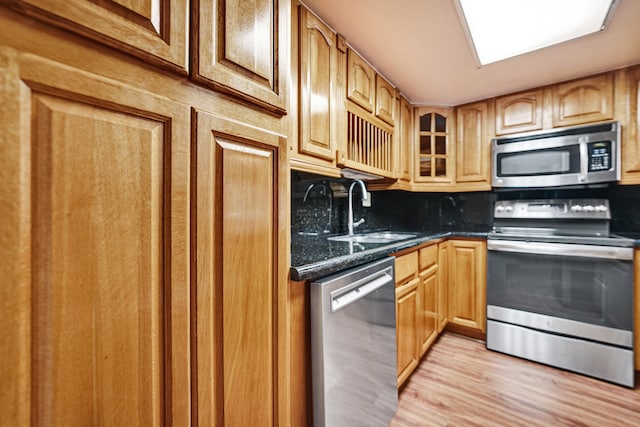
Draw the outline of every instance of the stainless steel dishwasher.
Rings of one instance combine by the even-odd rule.
[[[314,427],[361,426],[365,427],[386,426],[393,417],[398,407],[394,266],[395,258],[390,257],[329,276],[310,284],[311,311],[311,336]]]

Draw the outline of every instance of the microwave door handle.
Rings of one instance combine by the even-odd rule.
[[[558,243],[523,241],[497,240],[487,240],[487,247],[488,251],[518,253],[527,254],[550,255],[585,258],[600,259],[623,260],[628,261],[633,260],[633,248],[627,247],[619,247]]]
[[[586,183],[587,179],[589,162],[588,155],[588,145],[586,141],[583,141],[583,138],[580,138],[579,150],[580,154],[580,170],[578,179],[582,183]]]

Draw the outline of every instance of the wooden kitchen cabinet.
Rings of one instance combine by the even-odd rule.
[[[433,244],[419,250],[420,284],[418,291],[419,307],[419,353],[421,357],[423,356],[438,336],[438,283],[438,244]]]
[[[240,0],[210,1],[194,0],[191,7],[194,11],[194,23],[191,57],[191,76],[198,82],[216,89],[239,97],[277,114],[285,114],[286,90],[289,62],[287,35],[289,31],[290,2],[285,1],[267,0],[252,2],[247,2]]]
[[[2,202],[0,229],[0,276],[3,282],[0,315],[3,331],[0,335],[2,391],[0,403],[3,425],[167,425],[189,425],[191,421],[190,380],[189,205],[189,108],[158,95],[8,47],[0,48],[0,126],[3,141],[0,145],[0,198]]]
[[[486,241],[450,239],[449,244],[449,266],[448,271],[449,277],[448,284],[448,307],[447,311],[448,323],[448,328],[461,330],[472,335],[483,336],[486,328]]]
[[[278,236],[282,229],[278,192],[284,187],[286,166],[281,155],[286,149],[286,140],[270,132],[197,111],[195,115],[195,225],[195,312],[196,316],[195,345],[197,388],[197,425],[247,425],[276,426],[282,424],[274,404],[278,397],[280,380],[287,366],[277,338],[279,331],[278,308],[283,307],[288,296],[286,286],[278,286],[280,260],[288,248],[278,245]]]
[[[396,288],[396,318],[397,340],[398,387],[400,387],[408,378],[418,364],[419,359],[418,336],[419,319],[418,306],[418,291],[419,279],[415,278],[407,283]]]
[[[450,242],[447,240],[442,242],[438,243],[438,273],[437,284],[438,288],[437,295],[438,333],[441,333],[448,324],[448,288],[450,267],[449,266]]]
[[[187,73],[188,50],[189,0],[107,1],[77,0],[0,0],[0,4],[8,5],[28,15],[108,45],[157,65],[185,74]]]
[[[640,184],[640,66],[636,66],[628,70],[626,74],[626,93],[628,100],[627,122],[623,126],[621,163],[622,174],[620,184]]]
[[[347,91],[347,98],[360,106],[370,113],[374,112],[376,86],[376,72],[357,52],[349,47],[348,52]]]
[[[398,107],[399,113],[399,124],[396,130],[398,136],[399,168],[399,175],[398,179],[406,183],[410,183],[412,179],[413,166],[412,162],[413,156],[414,139],[413,116],[413,107],[404,96],[399,96],[399,103]]]
[[[415,109],[415,115],[414,126],[416,130],[417,138],[414,149],[414,183],[442,184],[452,184],[455,176],[455,142],[453,129],[455,128],[453,114],[453,109],[445,108],[433,108],[421,107]]]
[[[552,127],[559,127],[569,126],[599,121],[610,120],[614,118],[614,89],[613,72],[559,84],[552,86]]]
[[[493,106],[492,101],[480,101],[471,104],[467,104],[456,108],[457,139],[456,148],[456,185],[458,191],[464,190],[491,191],[490,165],[491,157],[491,139],[494,134],[493,127],[493,119],[490,114]]]
[[[396,90],[384,77],[379,74],[376,74],[376,97],[375,95],[376,108],[375,112],[376,116],[390,125],[394,127],[395,121]]]
[[[337,145],[339,137],[338,125],[343,122],[339,120],[338,114],[345,114],[344,105],[338,85],[339,56],[344,56],[345,52],[339,49],[337,35],[317,17],[304,6],[299,6],[299,51],[298,77],[299,81],[299,137],[297,150],[292,155],[293,160],[321,167],[335,168]]]
[[[507,134],[540,130],[543,128],[543,89],[538,89],[499,97],[495,99],[495,134],[498,136]]]

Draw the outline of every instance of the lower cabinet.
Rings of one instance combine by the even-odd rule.
[[[474,336],[483,337],[486,330],[486,240],[464,240],[450,239],[449,243],[449,266],[448,270],[449,278],[447,284],[448,302],[447,307],[448,327],[458,332],[467,333]]]
[[[419,357],[418,352],[418,322],[419,318],[418,311],[418,289],[419,279],[414,279],[409,282],[396,288],[396,312],[397,346],[398,380],[398,386],[402,385],[417,366]]]

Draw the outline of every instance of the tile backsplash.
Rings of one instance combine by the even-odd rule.
[[[612,213],[611,231],[640,233],[640,186],[622,186],[614,184],[604,188],[569,190],[531,190],[499,192],[441,193],[418,193],[395,190],[372,192],[371,207],[363,207],[361,203],[361,191],[358,185],[353,189],[354,220],[365,219],[364,223],[356,228],[356,232],[384,229],[424,231],[488,231],[492,225],[492,211],[495,200],[546,198],[583,198],[592,197],[609,199]],[[291,221],[292,233],[338,234],[347,232],[347,209],[348,203],[347,190],[352,181],[293,171],[291,175],[292,180]]]

